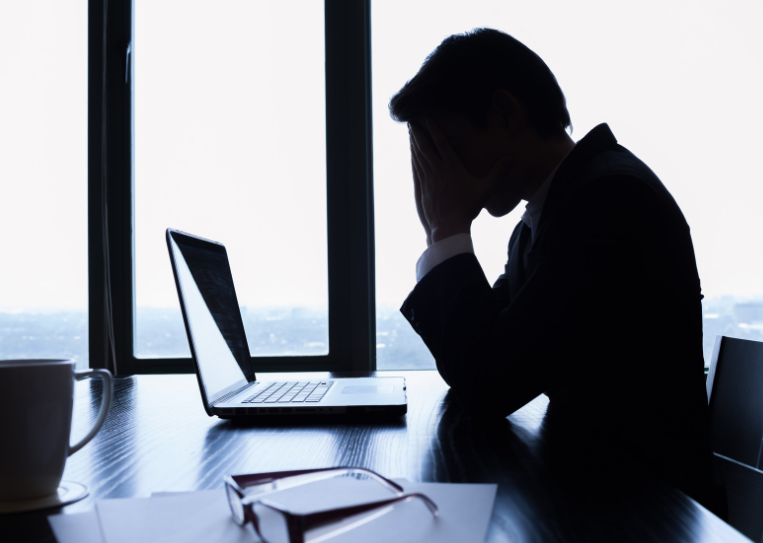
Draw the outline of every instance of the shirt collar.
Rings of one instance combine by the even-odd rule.
[[[544,204],[546,199],[553,179],[560,166],[569,155],[569,151],[562,160],[557,165],[549,175],[542,185],[528,202],[525,207],[525,211],[520,219],[531,229],[533,242],[535,238],[535,233],[539,224]]]

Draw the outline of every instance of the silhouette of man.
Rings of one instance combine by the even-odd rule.
[[[415,203],[429,245],[417,265],[418,283],[400,309],[433,354],[440,374],[464,408],[480,420],[506,416],[544,392],[550,397],[548,416],[570,429],[570,438],[589,444],[602,440],[615,444],[704,504],[713,500],[707,405],[703,372],[701,290],[689,228],[676,202],[654,173],[616,140],[606,123],[598,126],[575,144],[566,131],[571,125],[563,93],[551,71],[535,53],[509,35],[488,28],[446,38],[426,60],[417,74],[390,101],[391,116],[409,124]],[[522,219],[509,238],[507,269],[491,287],[473,253],[470,226],[483,208],[496,217],[508,214],[523,200],[527,202]]]

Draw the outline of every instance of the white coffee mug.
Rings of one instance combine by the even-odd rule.
[[[71,360],[0,360],[0,501],[24,500],[39,498],[56,494],[68,456],[78,451],[93,438],[103,425],[111,403],[112,393],[112,377],[110,372],[100,369],[75,371],[75,363]],[[103,395],[99,413],[94,425],[87,435],[75,445],[70,445],[75,379],[96,375],[103,379]]]

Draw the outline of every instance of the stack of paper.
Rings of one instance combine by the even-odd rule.
[[[149,498],[99,500],[93,512],[50,516],[49,521],[59,543],[185,543],[218,541],[248,543],[260,541],[249,523],[244,529],[233,522],[224,489],[182,493],[158,493]],[[422,483],[411,483],[403,479],[396,479],[407,493],[423,493],[435,502],[439,509],[438,517],[434,517],[420,500],[413,500],[388,508],[352,518],[340,525],[347,529],[337,531],[336,524],[308,534],[308,540],[341,543],[362,541],[366,543],[395,541],[401,543],[484,541],[495,498],[496,485]],[[374,481],[342,477],[293,488],[269,495],[268,499],[296,513],[305,513],[389,498],[391,493]]]

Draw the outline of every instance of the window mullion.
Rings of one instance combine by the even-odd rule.
[[[326,65],[328,204],[329,260],[329,301],[330,311],[329,338],[331,355],[338,357],[343,368],[358,371],[375,370],[375,309],[373,192],[371,122],[370,36],[370,2],[366,0],[326,1]]]
[[[126,49],[132,40],[132,16],[133,4],[131,0],[91,0],[89,4],[88,131],[88,169],[89,293],[91,366],[115,369],[109,349],[105,288],[106,280],[105,266],[104,235],[108,231],[111,279],[112,310],[118,374],[130,373],[132,358],[132,291],[133,279],[132,254],[132,77],[126,79],[127,63]],[[104,192],[108,198],[104,206]]]

